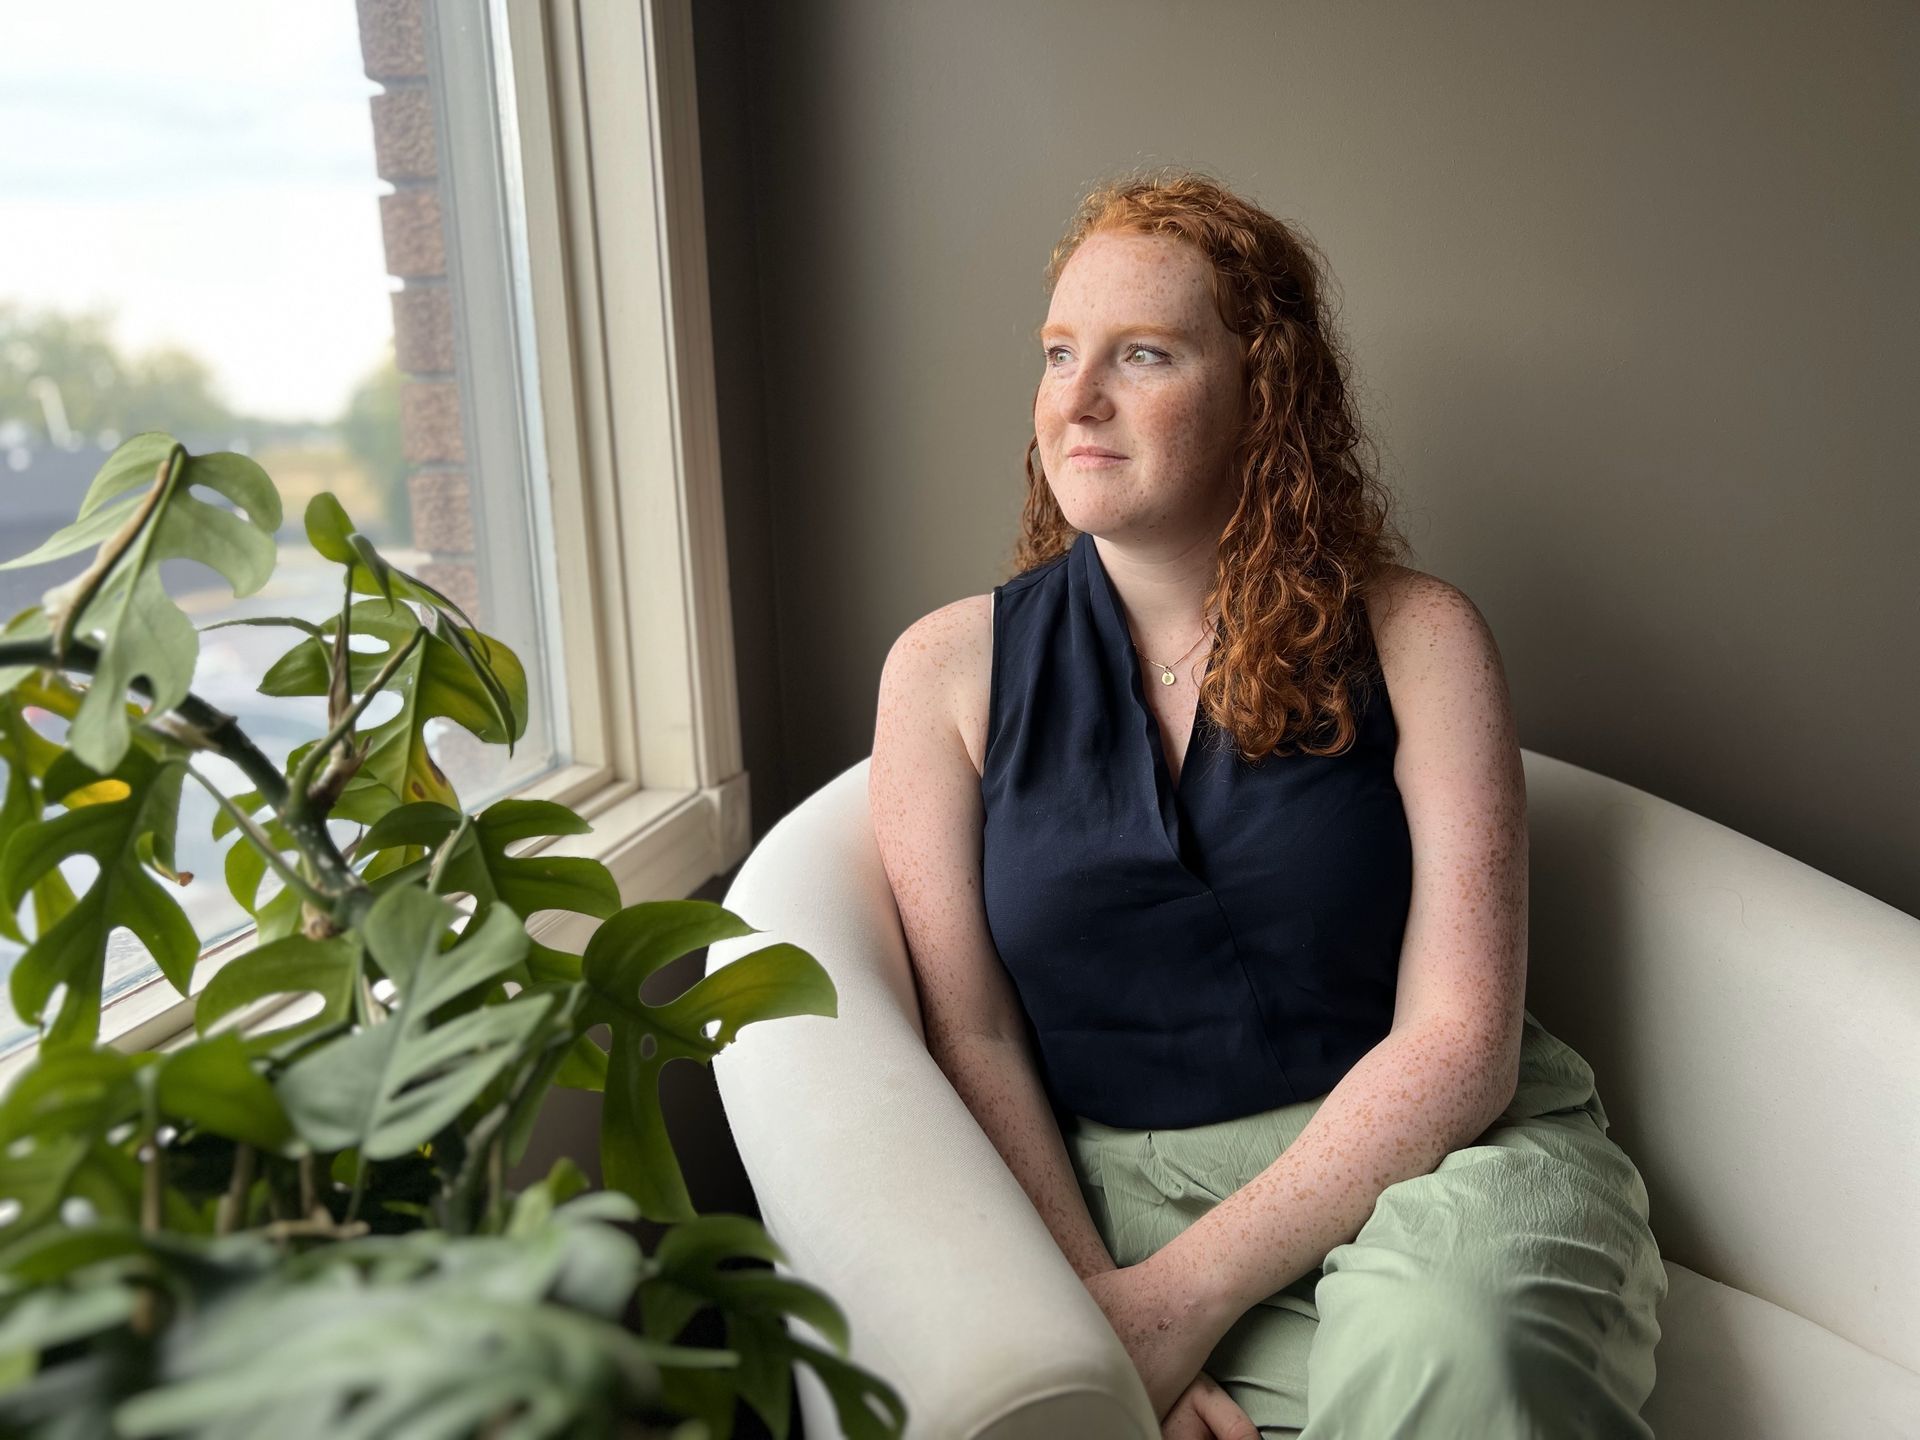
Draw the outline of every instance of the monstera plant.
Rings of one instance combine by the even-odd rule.
[[[784,1437],[795,1363],[819,1374],[850,1437],[898,1436],[906,1410],[886,1382],[848,1361],[845,1317],[826,1294],[771,1269],[784,1255],[751,1217],[695,1214],[658,1105],[661,1068],[676,1057],[707,1063],[750,1022],[836,1012],[834,987],[811,955],[773,943],[726,964],[662,1005],[639,998],[646,977],[709,941],[760,933],[720,906],[682,899],[623,904],[609,871],[587,858],[508,852],[518,842],[590,830],[561,804],[507,798],[469,815],[429,751],[424,726],[439,716],[510,750],[527,723],[522,664],[439,591],[386,561],[329,494],[315,496],[304,517],[313,550],[342,569],[338,614],[222,622],[289,627],[298,637],[258,684],[266,696],[325,696],[327,730],[274,765],[232,717],[191,693],[199,632],[160,584],[160,561],[185,557],[213,567],[241,597],[261,589],[276,565],[282,500],[262,467],[238,453],[196,454],[152,431],[121,444],[91,483],[73,523],[11,567],[98,549],[91,565],[0,632],[0,930],[24,947],[9,980],[15,1014],[40,1028],[35,1054],[0,1098],[0,1434],[65,1437],[730,1436],[744,1402]],[[233,835],[223,879],[257,923],[258,941],[199,988],[189,1043],[132,1053],[99,1042],[107,940],[123,926],[186,996],[202,946],[174,892],[180,795],[190,777],[217,797],[214,837]],[[568,1159],[516,1194],[507,1185],[554,1085],[602,1091],[601,1191]],[[599,920],[581,955],[532,940],[525,918],[554,909]],[[241,1029],[257,1001],[317,996],[319,1010],[275,1029]],[[205,751],[232,761],[255,788],[230,796],[194,766]],[[679,1342],[705,1309],[724,1320],[725,1348]],[[78,895],[60,865],[75,856],[98,868]],[[837,1345],[838,1355],[788,1333],[798,1316]],[[634,1236],[640,1219],[664,1224],[651,1255]],[[363,718],[383,692],[400,708],[378,725]]]

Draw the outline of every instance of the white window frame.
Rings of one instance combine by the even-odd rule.
[[[539,382],[537,425],[549,487],[563,667],[569,762],[512,793],[567,804],[594,825],[591,834],[524,843],[514,851],[592,856],[610,867],[625,902],[686,896],[739,861],[751,845],[748,779],[742,761],[719,458],[690,0],[648,0],[614,7],[583,0],[490,0],[502,83],[510,76],[523,192],[532,337]],[[107,1003],[101,1039],[124,1052],[174,1048],[192,1038],[196,996],[219,969],[258,943],[251,928],[204,950],[186,998],[159,974]],[[545,944],[578,949],[598,921],[549,911],[528,926]],[[320,1002],[271,996],[229,1021],[242,1029],[294,1020]],[[0,1090],[36,1053],[31,1043],[0,1060]]]

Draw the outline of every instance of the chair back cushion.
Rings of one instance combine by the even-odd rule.
[[[1614,779],[1524,750],[1531,844],[1528,1004],[1542,1023],[1589,1059],[1614,1138],[1638,1164],[1650,1193],[1652,1226],[1666,1258],[1798,1314],[1911,1371],[1920,1365],[1920,920],[1725,826]]]

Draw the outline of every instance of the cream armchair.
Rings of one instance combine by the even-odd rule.
[[[1647,1417],[1657,1434],[1686,1440],[1920,1437],[1920,921],[1719,824],[1604,776],[1527,750],[1531,856],[1529,1008],[1593,1063],[1615,1137],[1642,1169],[1671,1283]],[[896,906],[871,832],[864,759],[787,814],[749,856],[723,903],[765,933],[710,946],[709,971],[776,939],[803,946],[829,970],[839,993],[838,1017],[793,1017],[752,1027],[714,1061],[715,1080],[766,1224],[800,1277],[824,1287],[847,1311],[856,1359],[902,1391],[914,1440],[1155,1440],[1159,1429],[1127,1356],[1010,1172],[928,1053]],[[797,1382],[807,1440],[842,1440],[826,1390],[803,1368]]]

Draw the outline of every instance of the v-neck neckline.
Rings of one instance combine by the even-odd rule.
[[[1187,791],[1189,775],[1203,758],[1200,745],[1204,707],[1196,702],[1178,778],[1171,775],[1159,720],[1146,700],[1144,686],[1122,605],[1090,532],[1080,532],[1074,546],[1082,551],[1082,567],[1089,573],[1096,630],[1106,638],[1115,663],[1125,671],[1127,688],[1148,749],[1153,791],[1167,841],[1176,862],[1192,873],[1182,852],[1180,797]]]
[[[1195,758],[1195,743],[1199,735],[1202,707],[1196,702],[1182,756],[1182,764],[1178,777],[1173,774],[1166,755],[1165,736],[1158,719],[1145,697],[1145,685],[1135,664],[1132,690],[1148,720],[1148,731],[1160,769],[1177,796],[1184,788],[1190,762]]]

